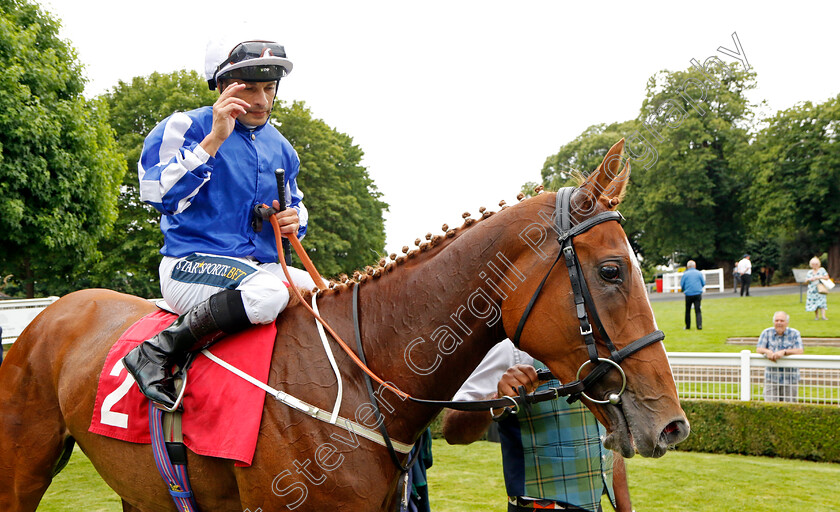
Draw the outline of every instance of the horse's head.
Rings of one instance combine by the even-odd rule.
[[[530,279],[505,303],[505,328],[509,335],[520,329],[519,343],[522,349],[545,363],[562,382],[569,383],[588,374],[599,365],[607,371],[588,386],[582,399],[609,432],[604,445],[630,458],[637,451],[644,456],[661,457],[669,446],[681,441],[688,435],[689,426],[680,405],[672,374],[648,298],[640,268],[615,211],[623,195],[629,174],[629,165],[622,166],[623,139],[612,147],[599,167],[577,189],[539,195],[557,201],[554,213],[545,213],[546,199],[539,203],[541,221],[530,224],[519,233],[530,250],[520,253],[521,268],[531,269]],[[595,347],[587,348],[587,330],[592,330],[589,340]],[[626,388],[622,393],[622,370],[626,377]],[[542,275],[548,275],[541,289],[538,285]],[[598,361],[610,357],[619,364]],[[537,295],[529,313],[526,306]]]

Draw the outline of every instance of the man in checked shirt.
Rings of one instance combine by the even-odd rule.
[[[774,327],[767,328],[760,335],[756,352],[775,362],[785,356],[803,354],[804,352],[802,340],[798,330],[788,327],[790,316],[783,311],[777,311],[773,317]],[[793,402],[797,401],[798,392],[799,368],[781,368],[768,366],[765,370],[765,384],[764,393],[765,401],[778,401]]]

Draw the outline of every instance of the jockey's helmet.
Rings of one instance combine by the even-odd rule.
[[[218,81],[227,78],[240,80],[248,82],[263,82],[278,81],[291,72],[293,66],[291,61],[287,59],[284,47],[276,42],[264,40],[252,40],[239,43],[229,50],[217,42],[208,43],[205,61],[205,74],[210,90],[215,90]]]

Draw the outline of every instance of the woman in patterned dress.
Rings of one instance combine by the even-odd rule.
[[[809,284],[808,285],[806,304],[806,311],[815,311],[815,320],[820,320],[820,312],[822,312],[822,319],[827,320],[826,316],[827,304],[827,295],[819,293],[817,289],[817,283],[823,279],[829,279],[829,275],[825,269],[821,267],[821,262],[816,256],[810,260],[809,264],[811,268],[806,275],[806,280]]]

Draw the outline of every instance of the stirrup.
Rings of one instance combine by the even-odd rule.
[[[179,380],[180,382],[180,390],[174,404],[171,408],[167,408],[165,405],[149,400],[157,408],[167,413],[173,413],[179,409],[187,386],[187,376],[186,367],[177,372],[173,378],[176,390],[177,390]]]

